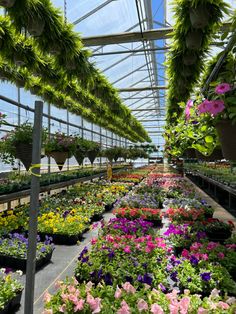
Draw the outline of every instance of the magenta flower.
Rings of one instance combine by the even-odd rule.
[[[219,84],[217,87],[216,85],[215,92],[217,94],[225,94],[225,93],[230,91],[231,89],[231,88],[230,84],[226,83],[223,83]]]
[[[224,101],[222,100],[214,100],[212,105],[209,111],[213,116],[214,116],[221,112],[225,109]]]
[[[203,101],[198,107],[198,109],[201,114],[203,113],[210,112],[211,108],[213,104],[213,101],[210,101],[206,99],[206,100]]]
[[[185,114],[187,121],[190,117],[190,110],[192,106],[193,108],[193,102],[190,98],[190,101],[189,99],[186,105],[185,112]]]

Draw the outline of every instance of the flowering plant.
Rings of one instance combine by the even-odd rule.
[[[62,152],[68,152],[72,155],[75,150],[76,146],[76,138],[75,138],[72,136],[67,136],[67,135],[63,133],[57,132],[51,137],[53,138],[48,139],[46,143],[45,144],[45,150],[46,154],[48,153],[57,151]]]
[[[126,218],[113,218],[109,220],[109,222],[103,224],[102,227],[102,233],[105,234],[113,234],[120,235],[131,234],[135,234],[138,236],[140,236],[153,233],[152,232],[152,228],[153,224],[144,220],[141,218],[133,220],[130,220]]]
[[[118,284],[124,281],[129,281],[136,286],[142,285],[145,283],[150,285],[161,282],[168,286],[165,270],[165,257],[167,249],[163,239],[149,235],[140,237],[137,237],[133,235],[126,235],[116,236],[108,234],[106,236],[91,240],[92,246],[91,251],[88,251],[87,247],[84,248],[79,257],[77,267],[75,271],[76,277],[80,282],[90,280],[95,283],[98,283],[103,281],[108,285]]]
[[[231,234],[231,233],[235,227],[232,221],[229,221],[225,222],[215,218],[210,218],[204,221],[203,222],[203,227],[206,232],[215,233],[216,237],[219,232],[224,231]]]
[[[162,215],[160,209],[146,208],[135,208],[125,207],[123,208],[119,208],[114,210],[113,213],[118,217],[123,217],[129,219],[137,219],[142,218],[142,219],[154,221],[155,220],[161,220]]]
[[[151,195],[146,193],[144,194],[130,194],[132,193],[128,194],[124,197],[115,203],[115,207],[123,207],[142,208],[159,208],[159,202],[156,198]]]
[[[203,208],[198,209],[185,207],[186,208],[169,208],[166,212],[166,214],[172,222],[173,221],[180,223],[185,221],[189,221],[204,220],[205,216],[204,217],[205,212]]]
[[[14,273],[11,272],[10,273],[8,269],[1,268],[3,269],[0,269],[0,287],[1,285],[0,294],[0,310],[3,310],[6,304],[10,301],[18,294],[23,290],[23,286],[18,279],[22,274],[21,270]]]
[[[26,237],[22,234],[16,233],[12,233],[14,234],[9,234],[9,238],[0,238],[0,255],[11,256],[16,258],[25,259],[27,258],[28,238]],[[37,244],[36,259],[38,260],[45,256],[53,250],[53,248],[52,239],[47,237],[45,241],[44,242],[40,242],[40,238],[38,235],[37,240]]]
[[[123,282],[118,286],[112,287],[101,284],[96,286],[90,282],[79,285],[74,277],[63,282],[58,282],[55,284],[57,291],[53,296],[47,292],[44,294],[45,309],[43,314],[62,313],[74,313],[78,312],[83,314],[88,313],[97,313],[110,314],[114,313],[121,314],[141,313],[160,314],[168,313],[196,314],[194,313],[202,314],[206,313],[211,314],[233,314],[236,308],[236,301],[234,297],[222,297],[219,293],[220,291],[213,289],[210,295],[202,300],[200,295],[190,295],[189,290],[185,290],[183,295],[179,295],[177,290],[174,289],[171,293],[164,294],[158,286],[152,288],[147,286],[138,290],[134,286],[128,282]]]

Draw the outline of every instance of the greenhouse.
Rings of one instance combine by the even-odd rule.
[[[236,314],[236,0],[4,0],[0,0],[0,277],[0,314],[58,314],[62,313],[101,314]]]

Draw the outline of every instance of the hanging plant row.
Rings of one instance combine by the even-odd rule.
[[[208,51],[209,45],[212,39],[220,25],[223,15],[228,12],[228,6],[224,1],[220,0],[213,1],[209,0],[204,1],[198,0],[193,1],[185,0],[177,0],[174,5],[175,21],[172,46],[169,53],[168,62],[168,80],[169,84],[167,120],[173,122],[182,111],[182,108],[177,104],[181,101],[187,101],[193,89],[194,85],[197,81],[204,67],[204,59]]]
[[[53,86],[51,87],[47,94],[53,91],[51,89],[57,89],[71,95],[72,99],[81,104],[80,106],[74,105],[73,112],[87,118],[92,122],[97,123],[97,122],[88,117],[88,111],[84,116],[83,109],[88,109],[99,118],[102,116],[104,120],[105,126],[103,122],[102,126],[106,127],[108,119],[114,130],[114,125],[117,126],[118,132],[125,129],[125,125],[122,123],[122,119],[131,119],[127,125],[130,125],[135,126],[132,129],[128,126],[127,135],[131,135],[132,139],[143,141],[142,137],[146,138],[147,134],[139,122],[131,116],[129,111],[127,108],[129,115],[125,114],[125,112],[115,112],[105,105],[99,100],[81,88],[77,87],[75,82],[67,80],[63,71],[58,69],[54,66],[52,67],[53,62],[46,59],[41,56],[33,45],[31,39],[24,40],[20,37],[16,38],[12,29],[9,28],[9,19],[3,18],[0,20],[2,40],[4,40],[4,44],[2,48],[2,53],[5,59],[7,59],[12,67],[16,68],[16,64],[21,66],[22,72],[18,71],[17,79],[13,82],[19,87],[25,87],[31,90],[31,92],[44,98],[44,94],[40,93],[42,86],[46,86],[45,82]],[[22,66],[26,66],[33,74],[37,73],[41,78],[34,76],[27,80],[25,76],[27,71]],[[0,72],[2,79],[6,79],[10,75],[6,75],[7,70],[11,70],[8,66]],[[61,96],[57,101],[57,106],[67,106]],[[46,95],[46,101],[51,102],[50,95]],[[136,136],[136,130],[140,135]],[[118,118],[120,114],[121,119]]]
[[[50,54],[50,60],[53,55],[55,58],[55,63],[60,69],[64,71],[68,79],[76,79],[75,83],[78,87],[78,84],[87,89],[104,103],[111,107],[113,114],[117,114],[126,119],[130,117],[130,125],[136,130],[148,138],[147,134],[139,122],[135,118],[131,116],[131,112],[122,103],[117,92],[101,73],[88,61],[89,52],[83,48],[79,35],[72,30],[72,25],[65,24],[60,11],[54,8],[49,0],[31,0],[29,1],[21,0],[19,1],[11,1],[5,6],[15,27],[19,31],[25,29],[33,36],[38,48],[45,54]],[[70,84],[64,84],[64,87],[69,85],[68,89],[70,92]],[[55,76],[53,82],[58,82]]]

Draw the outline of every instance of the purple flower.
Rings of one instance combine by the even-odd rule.
[[[88,255],[87,257],[82,258],[81,262],[83,263],[87,263],[89,259]]]
[[[226,83],[223,83],[219,84],[217,87],[216,85],[215,92],[217,94],[225,94],[225,93],[230,91],[231,89],[231,88],[230,84]]]
[[[112,252],[109,252],[108,257],[109,259],[113,259],[115,256],[115,255],[114,251],[110,251]]]
[[[112,277],[110,273],[106,273],[104,276],[104,281],[106,285],[112,285]]]
[[[161,291],[165,293],[167,290],[165,286],[161,283],[160,282],[159,286],[161,290]]]
[[[199,262],[197,258],[193,255],[191,255],[190,260],[191,264],[195,266],[198,265],[198,261]]]
[[[175,271],[171,273],[170,276],[171,280],[175,282],[177,282],[178,281],[177,276],[178,272],[177,274],[177,271]]]
[[[204,281],[208,282],[211,278],[211,273],[209,272],[203,272],[205,273],[201,273],[200,275],[203,281]]]

